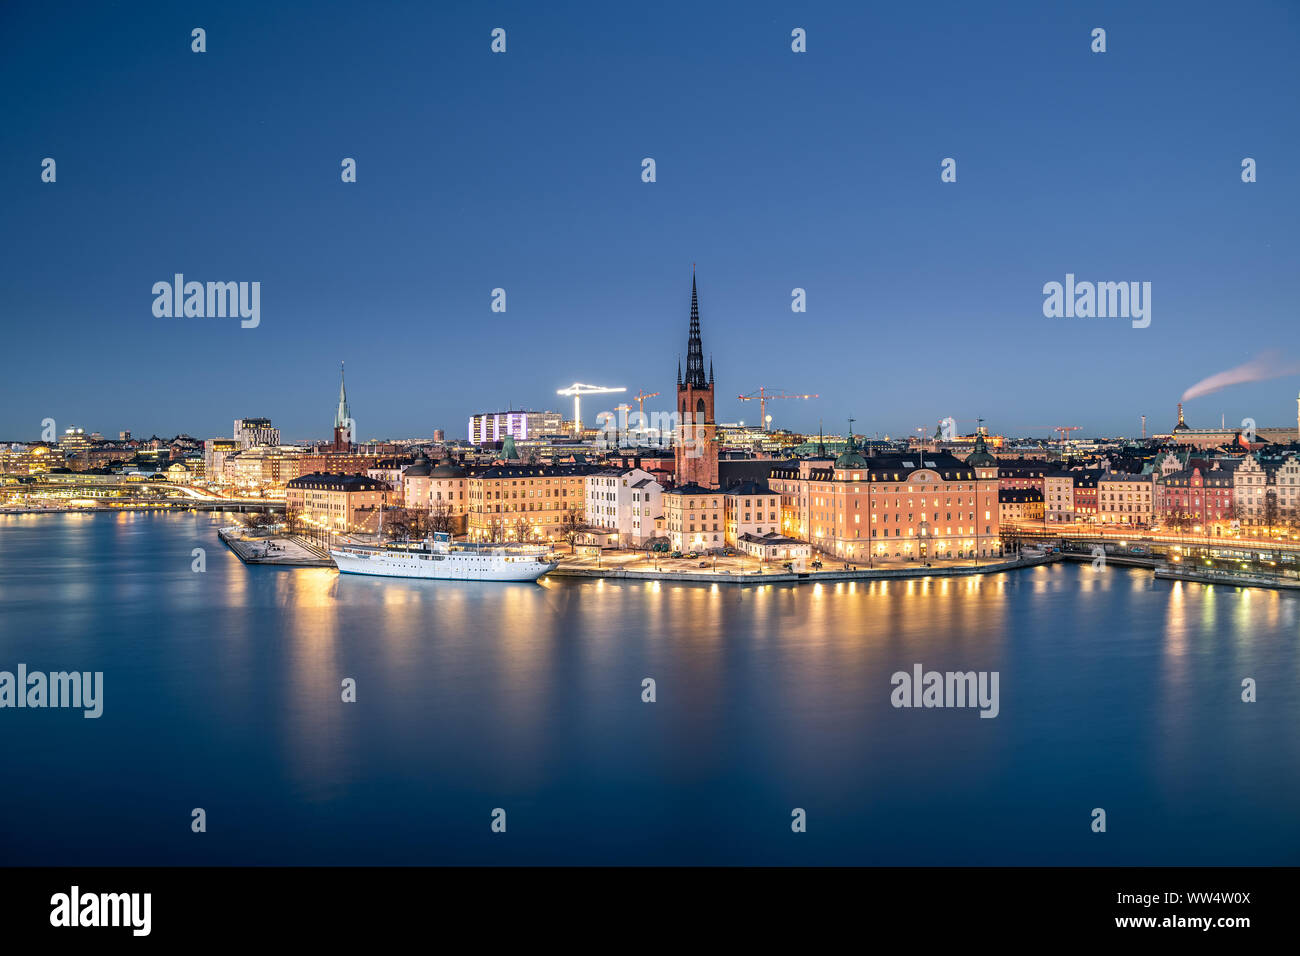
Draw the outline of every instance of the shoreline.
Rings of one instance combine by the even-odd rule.
[[[738,574],[719,571],[633,570],[617,568],[605,569],[566,567],[562,564],[545,576],[644,581],[667,581],[693,583],[721,583],[737,585],[863,581],[935,577],[965,577],[1051,564],[1062,559],[1058,553],[1002,561],[998,563],[966,566],[881,568],[848,570],[826,570],[802,572],[753,572]]]

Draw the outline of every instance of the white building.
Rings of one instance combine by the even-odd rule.
[[[1044,477],[1044,518],[1047,523],[1073,523],[1076,516],[1074,489],[1075,474],[1067,471],[1048,472]]]
[[[503,441],[508,435],[518,441],[534,440],[543,436],[564,434],[563,417],[559,412],[544,411],[540,412],[521,410],[475,414],[468,421],[468,440],[473,445]]]
[[[1263,525],[1267,520],[1288,522],[1300,517],[1300,459],[1292,454],[1279,463],[1261,463],[1255,455],[1248,455],[1234,471],[1234,506],[1243,525]]]
[[[601,531],[617,533],[620,547],[639,548],[655,533],[654,519],[663,513],[662,486],[646,471],[639,467],[626,470],[611,469],[598,472],[586,477],[584,508],[586,525]]]
[[[736,541],[736,547],[744,553],[765,562],[776,561],[802,562],[810,558],[811,548],[810,543],[783,536],[777,532],[770,532],[763,535],[747,533],[741,534]]]

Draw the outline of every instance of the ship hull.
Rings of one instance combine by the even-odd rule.
[[[556,568],[556,563],[522,557],[512,557],[508,560],[499,555],[467,552],[435,553],[414,552],[408,553],[365,551],[342,551],[330,550],[330,554],[340,573],[419,579],[512,582],[532,582]]]

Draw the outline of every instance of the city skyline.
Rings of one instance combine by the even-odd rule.
[[[0,436],[31,441],[45,418],[103,433],[224,435],[234,415],[270,415],[289,441],[328,436],[329,369],[346,360],[361,435],[461,437],[468,415],[495,408],[560,408],[554,391],[575,380],[671,394],[692,263],[698,263],[700,308],[719,383],[716,420],[754,422],[757,410],[736,400],[764,385],[821,396],[769,408],[775,426],[809,432],[853,414],[864,434],[906,435],[951,415],[969,433],[977,416],[1004,434],[1047,436],[1056,424],[1082,424],[1084,437],[1168,430],[1176,402],[1192,384],[1276,349],[1293,362],[1294,305],[1286,284],[1300,247],[1291,225],[1300,191],[1285,166],[1298,145],[1295,124],[1280,124],[1298,89],[1284,52],[1297,28],[1296,10],[1258,2],[1227,31],[1213,18],[1102,6],[1083,15],[1012,4],[996,22],[972,10],[771,12],[734,23],[724,13],[671,5],[606,24],[580,14],[508,8],[487,16],[398,4],[361,21],[323,17],[303,44],[298,16],[241,4],[199,13],[162,10],[120,35],[107,9],[53,26],[29,10],[7,10],[17,43],[0,66],[8,91],[55,59],[67,67],[10,102],[0,192],[9,215],[3,284],[9,352],[50,358],[8,366]],[[154,316],[152,286],[178,274],[204,282],[260,282],[261,322]],[[1151,283],[1149,327],[1103,318],[1045,318],[1043,286],[1066,279]],[[1294,373],[1186,401],[1189,422],[1289,424],[1298,383]],[[197,16],[208,33],[206,53],[190,51]],[[490,30],[507,29],[508,52],[492,54]],[[1107,29],[1107,52],[1090,51],[1090,30]],[[58,160],[56,182],[41,182],[42,157]],[[342,159],[356,158],[357,182],[340,181]],[[1242,158],[1258,162],[1258,182],[1241,181]],[[807,53],[791,52],[794,27],[807,30]],[[957,182],[941,182],[943,159],[956,158]],[[807,312],[791,312],[792,290],[805,289]],[[656,182],[642,182],[643,158],[656,159]],[[506,312],[491,311],[496,288],[506,290]]]

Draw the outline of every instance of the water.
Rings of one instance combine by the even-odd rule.
[[[0,864],[570,864],[1298,864],[1300,857],[1297,655],[1300,597],[1153,580],[1148,572],[1065,565],[974,579],[809,586],[725,587],[555,580],[543,585],[408,582],[243,565],[220,544],[208,515],[128,515],[0,517],[0,669],[104,671],[104,716],[89,721],[73,710],[0,710]],[[936,670],[998,670],[1001,715],[981,720],[974,710],[893,709],[889,675],[919,662]],[[1258,703],[1240,702],[1242,678],[1258,680]],[[340,702],[342,678],[356,678],[358,702]],[[190,832],[192,808],[207,810],[207,833]],[[1090,832],[1092,808],[1107,810],[1107,833]],[[657,703],[641,702],[641,679],[657,680]],[[794,807],[808,811],[806,834],[789,829]],[[191,548],[206,548],[207,572],[192,572]],[[491,833],[491,811],[506,809],[507,833]]]

